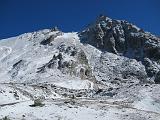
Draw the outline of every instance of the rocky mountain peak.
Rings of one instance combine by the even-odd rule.
[[[144,30],[126,21],[122,20],[114,20],[107,17],[103,15],[99,16],[95,23],[91,25],[78,35],[81,37],[82,42],[93,45],[97,48],[102,51],[110,52],[114,54],[126,57],[130,59],[135,59],[142,62],[146,69],[146,71],[149,77],[155,77],[159,70],[160,52],[160,39],[157,37],[148,32],[144,32]],[[145,62],[148,61],[147,63]],[[148,62],[151,61],[153,62]]]
[[[153,35],[124,20],[114,20],[101,14],[94,23],[90,25],[83,31],[79,33],[75,32],[65,33],[57,29],[57,28],[41,30],[33,33],[28,33],[12,38],[0,41],[0,108],[0,119],[5,117],[7,114],[12,119],[34,119],[69,119],[71,115],[74,117],[70,119],[92,119],[91,120],[97,119],[101,120],[105,119],[124,120],[135,120],[139,119],[148,120],[159,120],[160,116],[160,66],[160,38]],[[84,113],[89,112],[90,111],[91,115],[90,117],[84,118]],[[58,117],[60,113],[64,113],[62,117]],[[32,109],[29,107],[38,107],[38,109]],[[97,117],[93,116],[93,109],[95,115],[100,115]],[[71,111],[70,107],[74,107],[73,112]],[[79,114],[79,118],[76,115]],[[20,112],[19,108],[22,109]]]

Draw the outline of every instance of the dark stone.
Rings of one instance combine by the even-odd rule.
[[[112,91],[114,89],[111,87],[107,89],[109,90],[107,91]]]
[[[116,95],[116,93],[110,92],[103,94],[103,96],[107,96],[112,97],[115,95]]]
[[[98,89],[95,94],[99,94],[99,93],[103,92],[103,89]]]
[[[52,45],[51,42],[55,40],[54,39],[58,36],[62,35],[62,32],[59,32],[55,34],[50,36],[47,38],[41,41],[40,44],[45,45]]]
[[[18,66],[19,64],[23,62],[23,60],[20,60],[14,64],[13,67],[14,68]]]
[[[148,58],[144,58],[143,62],[142,62],[145,67],[146,71],[148,76],[151,77],[155,76],[156,74],[159,70],[155,64]]]
[[[160,84],[160,71],[156,74],[155,79],[156,80],[154,80],[156,84]]]

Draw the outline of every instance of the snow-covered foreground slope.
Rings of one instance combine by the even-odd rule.
[[[1,89],[5,90],[1,94],[0,113],[0,117],[3,118],[6,116],[12,120],[20,120],[24,119],[29,120],[45,120],[43,119],[52,120],[85,120],[89,119],[96,120],[137,120],[159,120],[160,116],[160,107],[158,101],[160,100],[156,100],[156,93],[151,96],[146,96],[146,94],[152,94],[151,89],[147,89],[143,87],[138,89],[143,89],[142,95],[136,93],[137,97],[135,101],[131,100],[130,96],[123,98],[106,98],[102,96],[97,96],[95,92],[90,95],[84,90],[78,91],[71,90],[64,91],[67,89],[53,86],[35,86],[13,85],[13,86],[5,84],[6,85],[1,85]],[[30,107],[33,103],[32,96],[44,95],[45,99],[42,98],[44,106]],[[134,94],[138,90],[130,92],[130,94]],[[156,92],[158,88],[153,90],[153,92]],[[61,89],[60,92],[55,92],[59,89]],[[73,99],[73,92],[76,97]],[[80,97],[81,95],[85,97]],[[88,95],[85,96],[85,93]],[[65,97],[64,95],[65,92]]]
[[[126,108],[121,106],[115,105],[111,103],[99,102],[91,100],[85,100],[87,101],[81,100],[76,100],[76,102],[68,100],[64,101],[69,103],[63,103],[65,102],[61,99],[59,100],[50,100],[45,102],[45,106],[43,107],[38,107],[34,108],[28,106],[33,103],[29,101],[28,102],[24,102],[14,105],[8,107],[6,106],[2,108],[2,113],[1,111],[0,115],[2,114],[7,116],[8,114],[10,117],[10,119],[20,120],[24,119],[29,120],[75,120],[89,120],[87,119],[96,120],[127,120],[149,120],[147,119],[154,120],[159,120],[159,114],[153,112],[134,109],[132,108]]]
[[[18,120],[24,119],[29,120],[79,120],[152,120],[160,120],[160,98],[159,71],[160,67],[159,58],[159,48],[160,43],[159,38],[149,33],[143,31],[137,27],[127,22],[123,21],[113,20],[102,15],[95,23],[82,32],[64,33],[55,29],[47,29],[36,32],[24,34],[13,38],[5,39],[0,41],[0,119],[7,118]],[[39,100],[43,105],[32,106],[33,102]]]

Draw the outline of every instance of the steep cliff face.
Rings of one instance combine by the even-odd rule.
[[[144,67],[147,74],[146,78],[147,77],[150,78],[155,77],[159,70],[160,50],[160,38],[157,37],[151,34],[152,33],[145,32],[141,29],[134,25],[126,21],[118,20],[114,20],[109,18],[105,16],[100,16],[95,23],[91,25],[85,30],[79,34],[79,35],[84,43],[90,44],[94,46],[104,52],[109,52],[117,55],[126,57],[130,59],[134,59],[138,62],[141,62]]]

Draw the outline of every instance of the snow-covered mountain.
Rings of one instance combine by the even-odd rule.
[[[153,120],[160,120],[160,38],[157,37],[149,33],[126,21],[120,20],[114,20],[104,16],[100,16],[96,21],[81,32],[64,33],[56,28],[52,29],[46,29],[31,33],[26,33],[16,37],[0,40],[0,119],[9,118],[9,119],[44,120],[44,119],[51,120],[85,120],[89,119],[94,120]],[[42,107],[31,107],[32,102],[38,99],[46,105]]]

